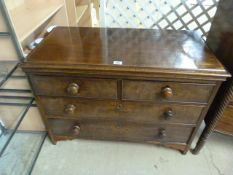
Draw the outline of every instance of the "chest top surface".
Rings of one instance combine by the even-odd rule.
[[[156,30],[150,29],[130,29],[96,28],[61,27],[60,27],[57,27],[49,34],[39,46],[30,53],[23,65],[24,68],[46,68],[52,68],[61,69],[68,68],[76,69],[88,67],[88,69],[108,69],[121,70],[126,69],[129,71],[141,70],[155,72],[159,70],[170,71],[180,71],[192,73],[199,72],[212,73],[224,77],[229,76],[222,65],[212,53],[198,37],[193,32],[189,31]]]

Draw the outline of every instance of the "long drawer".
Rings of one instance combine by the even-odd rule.
[[[159,122],[170,123],[196,124],[202,111],[204,106],[185,105],[169,104],[156,104],[152,103],[132,102],[128,102],[124,101],[122,102],[115,100],[92,100],[69,98],[60,98],[42,97],[38,97],[41,104],[46,115],[59,116],[66,118],[77,118],[83,120],[89,119],[108,120],[119,120],[129,122],[147,123],[151,123],[155,124]]]
[[[155,141],[166,142],[187,143],[188,140],[194,128],[187,127],[161,126],[154,126],[134,125],[126,123],[112,122],[96,122],[92,123],[88,122],[82,122],[75,120],[69,120],[49,119],[48,124],[51,128],[52,135],[60,136],[75,137],[89,139],[111,140],[134,141],[140,141],[138,142],[146,141],[151,142]]]
[[[30,76],[30,80],[32,83],[33,88],[36,95],[57,96],[78,97],[94,98],[115,99],[117,98],[117,80],[105,79],[81,78],[73,77],[51,76]]]
[[[168,102],[172,101],[179,102],[188,102],[207,103],[209,99],[213,89],[215,85],[211,84],[197,84],[187,83],[165,82],[142,81],[141,81],[123,80],[122,87],[122,98],[126,100],[150,101],[159,101]]]

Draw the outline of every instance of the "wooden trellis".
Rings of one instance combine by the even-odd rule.
[[[185,30],[194,30],[205,39],[211,26],[211,23],[216,11],[219,0],[100,0],[100,24],[104,27],[113,27],[136,28],[147,28],[162,29]]]

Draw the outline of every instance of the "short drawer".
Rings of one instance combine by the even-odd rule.
[[[192,102],[207,103],[209,99],[213,89],[215,85],[211,84],[198,84],[186,83],[164,82],[140,81],[138,81],[124,80],[122,86],[122,98],[126,100],[130,100],[151,101],[165,101],[165,102],[169,101],[186,102]]]
[[[110,140],[133,141],[144,142],[142,141],[153,142],[153,141],[166,142],[187,143],[188,140],[193,131],[193,128],[186,127],[162,126],[156,126],[134,125],[126,123],[112,122],[80,122],[76,120],[70,120],[48,119],[48,123],[51,128],[52,135],[60,136],[75,137],[89,139]]]
[[[95,98],[99,98],[116,99],[117,97],[117,81],[109,79],[105,79],[83,78],[67,77],[45,76],[30,76],[31,84],[32,82],[33,89],[36,95],[60,96],[78,97]]]
[[[191,124],[196,124],[202,111],[204,107],[202,106],[187,105],[169,104],[159,104],[136,102],[122,102],[114,100],[91,100],[64,98],[59,98],[39,97],[40,103],[41,103],[46,115],[54,116],[58,116],[66,118],[76,118],[82,120],[90,119],[103,120],[119,120],[128,122],[145,123],[151,124],[162,123],[168,123]]]

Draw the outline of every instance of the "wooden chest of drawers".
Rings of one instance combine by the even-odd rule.
[[[58,27],[33,51],[22,65],[23,70],[27,73],[45,124],[53,144],[60,140],[77,138],[92,139],[128,141],[154,143],[174,148],[186,153],[189,149],[193,139],[220,85],[229,75],[218,61],[199,39],[191,32],[185,31],[169,31],[126,29],[70,28]]]

